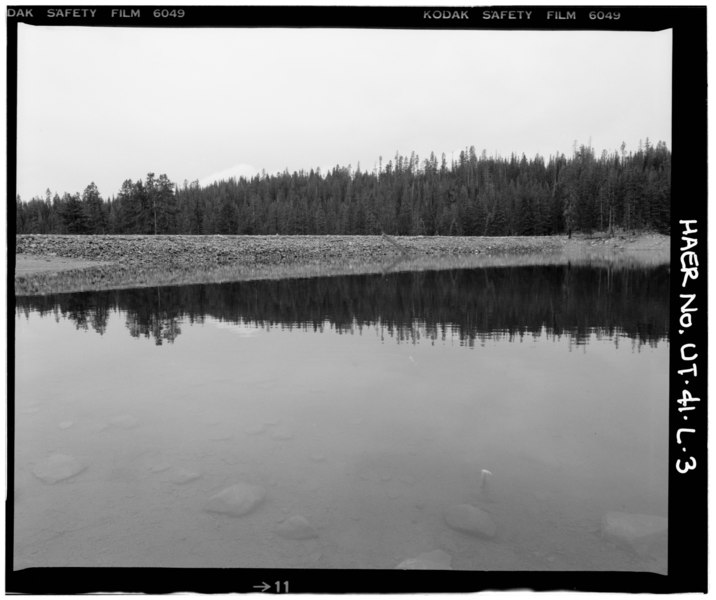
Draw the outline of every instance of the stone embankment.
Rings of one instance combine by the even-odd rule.
[[[363,272],[378,272],[399,262],[402,268],[435,268],[448,261],[460,260],[487,265],[490,259],[512,261],[517,264],[532,257],[564,257],[587,250],[604,252],[655,251],[668,254],[669,240],[668,236],[597,237],[568,239],[564,236],[520,237],[450,237],[324,236],[161,236],[41,235],[30,234],[16,236],[15,294],[39,294],[68,291],[251,279]]]
[[[448,237],[315,236],[101,236],[19,235],[17,239],[16,254],[51,256],[106,262],[115,262],[151,267],[208,269],[233,263],[274,265],[289,262],[311,261],[321,259],[367,259],[391,257],[404,252],[412,255],[495,253],[518,254],[561,250],[564,241],[556,237],[514,237],[492,238]]]

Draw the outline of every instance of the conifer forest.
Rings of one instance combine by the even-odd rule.
[[[198,182],[177,184],[164,175],[147,174],[144,179],[126,179],[116,195],[103,198],[93,182],[81,192],[59,194],[48,189],[44,197],[15,200],[16,233],[79,234],[131,234],[318,235],[322,234],[369,235],[384,233],[395,235],[490,236],[539,235],[646,230],[670,233],[671,153],[663,141],[653,145],[648,140],[632,153],[624,145],[616,152],[603,151],[598,157],[590,146],[576,146],[570,159],[562,154],[548,158],[512,154],[509,158],[477,154],[473,145],[453,157],[431,155],[422,161],[415,153],[379,161],[373,170],[337,166],[327,172],[315,170],[231,179],[201,187]]]

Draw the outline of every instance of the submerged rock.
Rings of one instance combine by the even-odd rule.
[[[603,517],[601,529],[602,534],[605,538],[622,546],[626,546],[641,556],[658,556],[666,552],[668,540],[668,518],[645,514],[636,514],[613,511],[608,513]]]
[[[238,517],[247,514],[259,505],[265,499],[266,491],[262,486],[242,482],[227,488],[210,498],[205,509],[206,511]]]
[[[197,479],[201,476],[200,473],[179,467],[172,470],[169,475],[168,479],[172,483],[181,485],[182,484],[188,483]]]
[[[444,515],[446,523],[452,528],[459,531],[473,535],[490,539],[494,537],[497,530],[497,526],[489,514],[480,508],[467,504],[462,504],[453,507],[447,510]]]
[[[163,461],[155,461],[148,464],[147,467],[148,470],[153,473],[161,473],[167,471],[171,468],[171,464],[167,462]]]
[[[306,540],[318,537],[317,533],[306,518],[300,515],[296,515],[289,518],[282,522],[277,528],[276,532],[282,537],[293,540]]]
[[[47,459],[38,463],[33,469],[33,474],[42,481],[49,484],[53,484],[73,477],[86,469],[86,465],[81,462],[72,456],[61,454],[53,454]]]
[[[64,421],[60,423],[59,423],[58,427],[61,429],[67,429],[73,426],[73,421]]]
[[[395,567],[396,569],[411,570],[452,570],[451,563],[451,556],[442,550],[437,550],[423,553],[414,558],[410,558],[403,561]]]

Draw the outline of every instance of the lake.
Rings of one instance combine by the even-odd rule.
[[[14,566],[225,567],[392,569],[407,559],[438,550],[459,570],[666,571],[666,552],[638,553],[601,535],[602,517],[611,511],[667,516],[668,480],[669,267],[568,264],[443,270],[150,288],[16,298]],[[445,514],[464,503],[481,508],[496,526],[494,536],[475,535],[456,529]],[[239,502],[248,510],[239,516],[229,514]],[[258,493],[254,503],[239,493]]]

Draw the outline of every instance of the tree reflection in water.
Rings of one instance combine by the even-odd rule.
[[[124,313],[130,336],[152,338],[157,345],[173,341],[181,334],[181,322],[200,323],[208,316],[232,324],[247,323],[256,326],[321,330],[327,325],[341,333],[351,333],[376,324],[397,341],[440,340],[454,332],[467,347],[494,336],[514,338],[530,335],[568,336],[581,345],[591,334],[615,339],[625,336],[640,344],[654,344],[669,337],[669,266],[647,268],[553,265],[408,272],[388,274],[306,278],[176,286],[38,296],[16,297],[17,314],[38,313],[72,320],[78,328],[104,333],[111,312]]]

